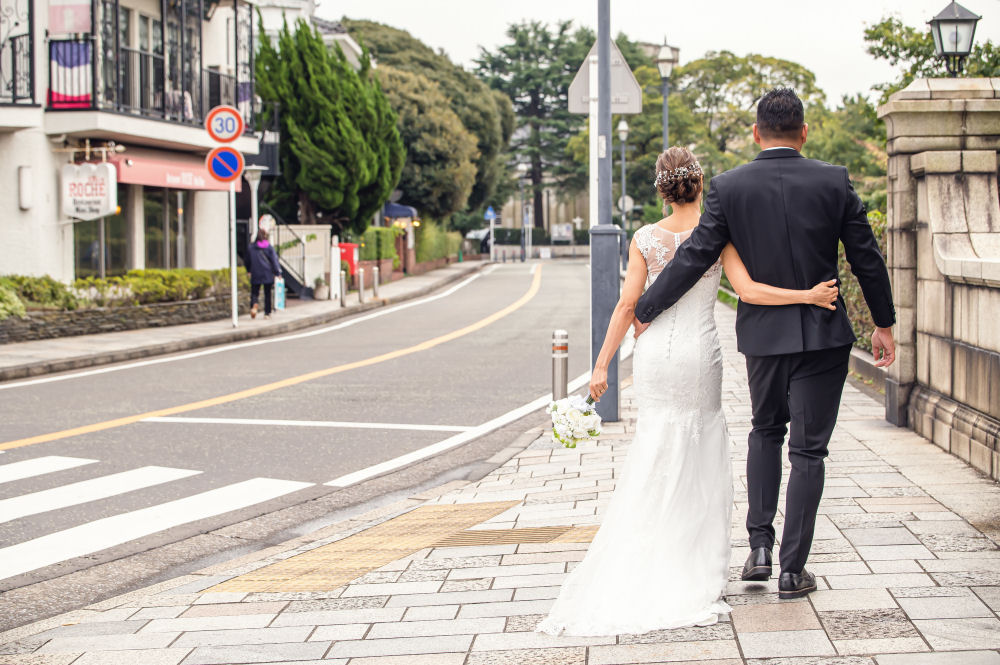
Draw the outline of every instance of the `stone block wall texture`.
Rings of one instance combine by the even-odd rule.
[[[224,296],[191,301],[133,306],[85,309],[67,312],[55,311],[29,312],[25,320],[13,317],[0,321],[0,344],[146,328],[187,324],[224,319],[230,317],[230,302],[228,297]],[[249,294],[240,293],[240,312],[245,313],[249,307]]]
[[[1000,193],[998,189],[998,151],[1000,147],[1000,79],[920,79],[893,95],[878,111],[888,129],[888,261],[897,310],[897,359],[886,380],[886,418],[895,424],[911,428],[995,479],[1000,479],[1000,221]]]

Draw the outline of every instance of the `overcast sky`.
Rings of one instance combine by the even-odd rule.
[[[611,4],[612,33],[625,32],[631,39],[661,43],[665,35],[671,44],[680,47],[681,62],[699,58],[707,51],[727,49],[739,55],[755,53],[797,61],[816,73],[819,86],[827,93],[829,103],[836,103],[844,93],[868,92],[872,85],[895,78],[892,68],[865,53],[863,27],[893,13],[909,25],[922,26],[948,4],[949,0],[647,0],[614,0]],[[596,28],[597,0],[321,0],[317,15],[327,19],[366,18],[404,29],[434,48],[445,50],[454,61],[470,67],[481,46],[491,49],[504,42],[507,25],[527,18],[550,22],[567,19]],[[977,27],[976,40],[1000,41],[1000,0],[970,0],[960,3],[983,18]]]

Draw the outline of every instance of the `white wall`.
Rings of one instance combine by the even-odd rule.
[[[0,274],[9,273],[32,275],[48,275],[67,282],[73,278],[73,231],[71,222],[61,214],[59,198],[59,174],[62,164],[68,163],[68,153],[53,153],[53,145],[41,129],[26,129],[20,131],[0,134],[0,191],[5,193],[0,199]],[[20,210],[18,191],[18,170],[19,166],[30,166],[33,206],[28,210]]]

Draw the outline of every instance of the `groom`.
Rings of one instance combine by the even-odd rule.
[[[857,277],[876,326],[871,339],[877,366],[886,367],[895,360],[892,331],[895,315],[888,273],[861,202],[850,182],[846,168],[803,158],[800,152],[808,133],[801,101],[790,88],[767,91],[758,103],[753,135],[762,150],[752,162],[713,177],[699,225],[636,305],[636,335],[640,334],[659,313],[673,305],[714,263],[727,243],[732,242],[754,280],[778,287],[801,289],[837,277],[838,241],[843,242],[852,271]],[[736,324],[738,347],[746,359],[753,415],[747,463],[749,513],[747,520],[751,552],[742,573],[743,580],[767,580],[772,576],[771,551],[775,541],[773,522],[777,509],[782,467],[782,445],[790,422],[789,457],[791,462],[780,550],[779,598],[801,597],[816,589],[815,577],[804,568],[810,549],[824,481],[824,460],[838,411],[854,335],[841,297],[835,311],[807,305],[760,306],[739,302]]]

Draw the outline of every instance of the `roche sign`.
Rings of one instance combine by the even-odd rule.
[[[117,196],[117,180],[115,167],[110,163],[98,163],[96,164],[77,164],[65,165],[62,170],[61,188],[63,213],[70,217],[81,220],[92,220],[115,213],[118,207]]]

